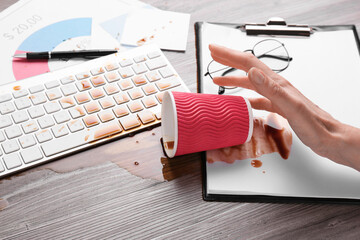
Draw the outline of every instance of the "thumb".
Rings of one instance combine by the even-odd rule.
[[[272,103],[276,105],[281,105],[288,97],[286,96],[288,96],[284,89],[275,81],[266,75],[260,70],[254,67],[250,69],[248,73],[248,77],[250,81],[253,85],[256,91],[260,94],[269,99]]]

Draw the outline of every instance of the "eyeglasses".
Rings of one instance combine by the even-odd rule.
[[[246,52],[250,52],[264,63],[275,72],[279,73],[287,69],[289,65],[293,58],[289,56],[288,52],[283,43],[275,39],[264,39],[255,44],[253,48],[243,51]],[[233,76],[245,76],[248,74],[246,72],[238,69],[232,68],[228,66],[221,64],[213,60],[207,65],[207,71],[204,76],[208,76],[212,79],[215,77],[235,75]],[[224,94],[226,89],[235,89],[228,93],[233,93],[238,91],[242,89],[242,88],[234,86],[219,86],[218,94]]]

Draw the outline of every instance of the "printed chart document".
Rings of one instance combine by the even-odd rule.
[[[93,49],[121,49],[120,43],[104,30],[99,24],[110,19],[139,7],[143,7],[145,4],[139,1],[133,0],[107,0],[105,4],[101,4],[96,0],[65,0],[59,1],[37,0],[22,0],[13,5],[0,13],[0,47],[1,51],[0,60],[1,67],[0,76],[0,85],[51,71],[71,65],[80,63],[84,61],[74,59],[61,61],[57,60],[36,60],[30,61],[22,59],[12,59],[13,54],[38,51],[59,51]]]

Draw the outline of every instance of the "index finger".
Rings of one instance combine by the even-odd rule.
[[[210,52],[211,50],[211,55],[214,60],[224,65],[243,70],[247,72],[253,67],[259,68],[260,69],[266,73],[270,74],[272,71],[269,67],[253,55],[253,54],[236,50],[231,49],[226,47],[214,44],[210,44],[209,46]]]

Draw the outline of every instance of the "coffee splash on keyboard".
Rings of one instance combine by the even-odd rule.
[[[283,159],[287,159],[290,154],[292,142],[292,134],[288,122],[280,116],[276,114],[269,114],[266,119],[260,118],[254,119],[254,126],[253,135],[250,141],[244,144],[236,146],[220,149],[212,150],[207,152],[207,162],[210,163],[221,161],[228,163],[232,163],[237,160],[241,160],[254,158],[258,158],[262,155],[277,152]],[[253,162],[250,164],[255,167],[257,167],[261,164]]]

